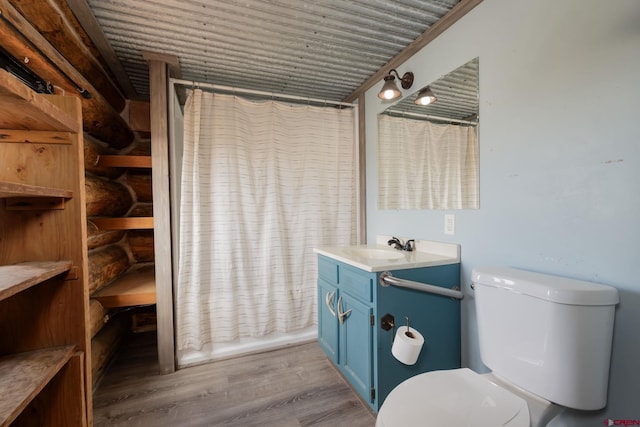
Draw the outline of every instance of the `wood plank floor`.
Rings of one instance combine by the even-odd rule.
[[[95,427],[110,426],[201,426],[275,427],[326,426],[373,427],[376,418],[332,366],[316,342],[291,347],[279,350],[236,358],[183,369],[171,374],[161,376],[158,372],[154,333],[134,335],[106,374],[94,395],[94,423]]]

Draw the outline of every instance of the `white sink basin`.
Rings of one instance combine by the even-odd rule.
[[[393,260],[402,258],[406,255],[404,253],[397,250],[389,249],[370,248],[362,247],[356,247],[354,248],[349,248],[345,250],[346,253],[352,256],[363,258],[381,260]]]
[[[460,263],[460,245],[422,240],[416,240],[415,250],[410,252],[398,250],[385,244],[392,236],[378,236],[376,244],[314,248],[315,253],[344,263],[368,272],[378,272],[446,265]]]

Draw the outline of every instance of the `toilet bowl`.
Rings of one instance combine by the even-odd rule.
[[[484,426],[535,427],[545,426],[566,407],[581,410],[597,410],[606,406],[606,398],[615,306],[619,300],[617,290],[609,286],[506,268],[488,268],[473,270],[481,360],[493,372],[481,375],[467,368],[429,372],[412,377],[395,387],[384,401],[377,416],[376,427]],[[580,365],[575,363],[575,354],[590,354]]]
[[[516,387],[508,384],[491,374],[480,375],[467,368],[446,371],[435,371],[415,376],[397,386],[387,397],[376,418],[376,427],[409,427],[454,426],[492,427],[497,426],[520,427],[533,427],[544,426],[564,409]]]
[[[435,371],[415,376],[397,386],[387,397],[377,416],[376,427],[480,426],[530,427],[530,418],[527,402],[522,398],[468,369],[463,368],[446,371]]]

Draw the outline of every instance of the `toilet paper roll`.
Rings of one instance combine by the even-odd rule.
[[[407,326],[402,326],[398,328],[392,347],[392,355],[398,360],[404,364],[409,365],[414,365],[418,358],[424,343],[424,338],[418,331],[413,328],[407,328]]]

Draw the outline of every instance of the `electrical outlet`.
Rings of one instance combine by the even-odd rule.
[[[455,218],[454,214],[445,214],[444,217],[444,233],[448,235],[454,235],[455,233]]]

